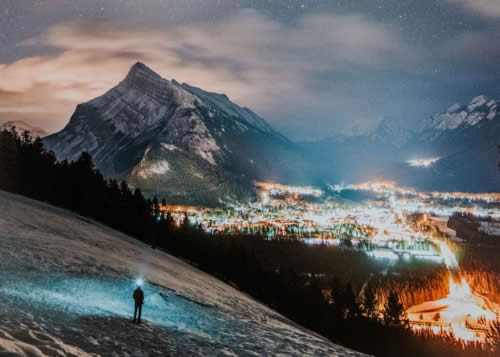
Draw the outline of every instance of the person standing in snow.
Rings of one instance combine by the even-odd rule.
[[[136,323],[141,323],[142,306],[144,302],[144,295],[143,290],[142,290],[140,285],[137,285],[137,287],[134,292],[133,296],[135,303],[134,318],[133,322]]]

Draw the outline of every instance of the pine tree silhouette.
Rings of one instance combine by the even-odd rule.
[[[387,303],[385,304],[384,313],[384,324],[388,326],[401,326],[408,327],[409,323],[407,316],[402,304],[400,303],[398,295],[395,291],[391,291],[389,295]]]

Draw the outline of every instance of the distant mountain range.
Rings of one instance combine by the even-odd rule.
[[[254,197],[254,180],[276,181],[287,184],[312,184],[353,183],[376,179],[395,180],[401,184],[428,190],[497,191],[500,187],[499,173],[497,169],[497,146],[500,142],[500,102],[483,96],[476,97],[467,105],[455,104],[445,112],[430,117],[423,122],[420,130],[401,129],[386,121],[381,122],[373,133],[354,136],[341,135],[314,143],[294,143],[275,130],[263,119],[250,110],[236,105],[224,94],[211,93],[189,85],[163,79],[142,63],[136,63],[122,82],[100,97],[78,106],[66,127],[62,131],[44,138],[46,146],[55,152],[58,159],[75,160],[83,150],[92,154],[96,165],[106,176],[126,180],[149,195],[155,194],[172,202],[211,205]]]
[[[7,121],[0,124],[0,131],[6,130],[10,130],[15,127],[16,132],[20,135],[27,131],[34,138],[38,137],[42,138],[48,135],[48,132],[41,128],[33,126],[29,124],[19,120],[15,121]]]
[[[477,96],[468,105],[455,104],[446,111],[433,116],[424,121],[422,130],[409,130],[399,129],[384,120],[371,135],[349,136],[339,136],[316,143],[302,144],[313,156],[325,164],[320,170],[319,175],[335,181],[355,182],[378,179],[391,179],[403,184],[427,190],[500,191],[500,173],[497,169],[497,147],[500,143],[500,101],[490,99],[485,96]],[[417,164],[423,161],[422,165]]]
[[[421,156],[432,156],[440,158],[424,181],[425,187],[443,190],[480,191],[500,191],[500,173],[498,169],[498,145],[500,145],[500,101],[490,99],[484,96],[478,96],[467,105],[454,104],[447,112],[432,117],[427,126],[422,132],[414,136],[407,146],[409,153]]]
[[[47,147],[55,152],[58,159],[74,160],[85,150],[93,156],[96,165],[106,176],[125,179],[134,186],[140,187],[148,194],[157,194],[174,202],[211,205],[226,201],[251,197],[254,189],[253,180],[288,181],[289,177],[296,177],[298,163],[305,161],[300,148],[275,130],[264,120],[248,109],[232,103],[226,95],[212,93],[184,84],[164,79],[143,64],[136,63],[122,82],[102,96],[84,104],[79,105],[64,130],[43,139]]]

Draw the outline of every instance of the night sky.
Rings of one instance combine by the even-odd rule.
[[[343,132],[369,132],[383,119],[394,121],[397,125],[414,127],[431,114],[444,110],[456,102],[465,102],[480,94],[500,99],[500,0],[488,0],[193,0],[0,0],[0,120],[21,119],[55,132],[66,124],[76,105],[96,97],[119,82],[135,62],[142,61],[164,77],[226,94],[236,103],[250,107],[285,134],[296,139],[317,139]]]

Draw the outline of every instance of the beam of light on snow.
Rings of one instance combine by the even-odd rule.
[[[458,270],[459,268],[458,262],[455,256],[447,244],[441,241],[438,241],[439,246],[441,254],[442,257],[447,268],[451,270]]]
[[[429,301],[419,305],[411,307],[407,311],[411,325],[414,330],[425,329],[429,329],[435,333],[439,333],[443,330],[448,331],[452,331],[456,337],[468,341],[483,341],[485,332],[488,330],[488,323],[497,319],[498,314],[500,314],[500,307],[496,304],[491,302],[488,298],[472,292],[470,287],[466,280],[462,277],[458,283],[454,281],[450,273],[449,278],[450,292],[446,298],[435,301]],[[451,271],[459,271],[460,269],[458,262],[452,251],[446,243],[441,241],[435,241],[439,246],[442,258],[447,268]]]
[[[447,331],[452,331],[456,337],[467,341],[483,341],[485,332],[487,331],[489,322],[496,320],[497,315],[500,311],[488,298],[472,292],[467,282],[463,279],[457,283],[450,277],[450,292],[446,298],[439,300],[426,302],[422,304],[414,306],[407,310],[411,325],[414,330],[427,329],[439,334],[442,330]],[[439,313],[438,318],[435,317]]]
[[[69,276],[63,274],[41,273],[31,274],[27,273],[14,276],[0,278],[0,296],[3,300],[7,300],[15,306],[25,306],[37,310],[52,311],[55,317],[60,313],[66,313],[84,316],[120,317],[128,319],[132,319],[134,308],[133,293],[135,280],[115,279],[95,279]],[[161,326],[197,335],[210,341],[219,341],[224,342],[225,336],[231,335],[235,323],[232,319],[228,321],[215,309],[201,305],[174,294],[167,290],[144,283],[145,302],[143,309],[143,319]]]
[[[395,261],[399,259],[398,255],[389,250],[373,250],[367,253],[370,256],[372,256],[377,259],[392,261]]]

